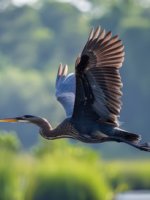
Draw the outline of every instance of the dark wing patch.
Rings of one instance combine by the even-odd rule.
[[[121,101],[120,99],[122,95],[121,88],[122,88],[122,84],[120,76],[119,69],[121,67],[124,60],[124,47],[121,41],[117,36],[112,37],[111,32],[105,32],[105,30],[98,27],[94,32],[93,28],[90,34],[89,38],[82,52],[81,57],[78,57],[76,63],[76,93],[75,104],[74,108],[73,117],[80,115],[82,109],[82,114],[86,104],[86,114],[88,111],[87,107],[89,107],[89,111],[91,112],[91,107],[94,113],[99,116],[99,120],[100,120],[118,125],[117,118],[119,115],[121,107]],[[82,97],[80,96],[82,92]]]

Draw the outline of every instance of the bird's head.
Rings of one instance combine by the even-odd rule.
[[[8,122],[6,123],[20,122],[31,123],[37,125],[39,128],[40,126],[40,133],[43,137],[47,138],[48,137],[47,134],[47,132],[48,134],[51,129],[52,131],[52,127],[48,121],[44,118],[39,117],[37,116],[27,115],[23,115],[23,116],[12,118],[8,118],[0,119],[0,122]]]

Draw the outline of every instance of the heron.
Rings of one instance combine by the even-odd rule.
[[[107,31],[100,27],[92,28],[87,41],[81,53],[77,58],[75,62],[75,73],[68,73],[68,66],[60,64],[58,70],[56,81],[56,95],[57,99],[63,106],[66,112],[66,119],[61,122],[57,127],[53,129],[50,123],[47,119],[31,115],[26,115],[13,118],[8,118],[0,119],[0,122],[24,122],[31,123],[39,127],[39,134],[46,139],[50,140],[64,138],[69,138],[79,140],[86,143],[100,143],[113,141],[125,143],[143,151],[150,151],[150,142],[141,143],[141,136],[135,133],[129,132],[121,128],[118,119],[122,105],[121,96],[122,98],[122,93],[121,89],[123,84],[122,83],[119,70],[123,63],[125,54],[124,50],[124,46],[118,36],[119,35],[112,36],[112,31]]]

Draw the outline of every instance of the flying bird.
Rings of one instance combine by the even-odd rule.
[[[30,115],[25,115],[20,117],[0,119],[0,122],[25,122],[34,124],[40,127],[40,135],[49,140],[63,138],[70,138],[79,140],[88,143],[99,143],[113,141],[126,143],[138,149],[146,151],[150,151],[150,143],[141,143],[141,136],[137,134],[129,132],[120,128],[118,120],[121,108],[121,101],[122,91],[121,93],[122,83],[119,70],[124,60],[124,46],[118,36],[112,36],[111,31],[107,32],[98,26],[96,29],[92,29],[90,33],[87,41],[80,56],[77,57],[75,64],[75,73],[68,74],[68,66],[60,64],[56,80],[56,95],[57,99],[63,106],[66,112],[67,117],[63,122],[53,129],[47,119]]]

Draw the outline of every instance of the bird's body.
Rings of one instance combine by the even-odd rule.
[[[48,121],[44,119],[41,119],[40,132],[41,135],[46,139],[52,140],[54,139],[67,138],[76,139],[86,143],[100,143],[112,141],[129,143],[130,142],[134,142],[131,145],[136,147],[136,143],[138,143],[140,139],[140,136],[136,134],[132,133],[130,133],[122,129],[118,128],[111,124],[100,122],[93,121],[89,119],[84,120],[78,119],[80,120],[75,121],[71,118],[66,118],[63,122],[58,125],[55,129],[52,129],[52,128]],[[44,126],[42,125],[45,124]]]
[[[46,119],[29,115],[25,115],[21,117],[5,119],[1,119],[0,122],[30,122],[40,127],[40,133],[44,138],[49,139],[70,138],[79,140],[83,142],[92,143],[99,143],[111,141],[124,142],[141,150],[150,151],[150,146],[148,143],[140,144],[141,139],[140,135],[128,132],[119,128],[118,118],[121,110],[121,101],[122,91],[121,93],[122,84],[119,69],[121,67],[124,60],[124,46],[117,36],[112,37],[111,32],[107,32],[99,27],[95,29],[92,29],[87,42],[80,56],[78,56],[75,65],[75,73],[69,74],[67,64],[63,67],[61,63],[58,70],[56,82],[56,95],[57,99],[63,106],[66,112],[67,118],[54,129]]]
[[[59,137],[64,138],[66,137],[67,138],[77,139],[83,142],[92,143],[99,143],[105,141],[102,139],[108,138],[108,136],[113,136],[113,132],[116,132],[112,130],[115,128],[111,125],[96,123],[95,121],[87,120],[81,120],[75,121],[71,118],[67,118],[59,125],[54,129],[50,130],[48,131],[50,132],[46,132],[43,130],[41,130],[41,134],[46,138],[48,139],[52,139],[52,134],[54,137],[53,139],[55,139]]]

